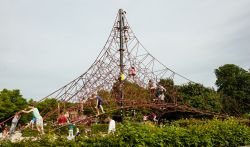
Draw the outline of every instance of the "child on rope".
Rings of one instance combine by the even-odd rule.
[[[16,127],[19,120],[21,116],[20,117],[20,112],[17,112],[14,117],[13,117],[11,126],[9,132],[10,137],[14,134],[15,130]]]
[[[129,76],[133,76],[133,78],[136,74],[136,70],[135,67],[131,67],[129,70]]]
[[[134,78],[136,75],[136,71],[135,67],[131,67],[129,70],[129,75],[131,78],[131,75],[134,81],[136,79]]]
[[[31,109],[27,111],[25,110],[20,111],[24,113],[28,113],[32,112],[34,117],[36,118],[36,123],[37,131],[38,129],[39,133],[44,134],[43,121],[43,119],[39,112],[40,111],[36,108],[34,102],[32,105],[27,108]]]
[[[156,95],[159,100],[164,101],[165,96],[164,93],[165,91],[166,93],[166,89],[162,86],[159,84],[158,84],[156,92]]]
[[[103,101],[101,97],[95,94],[92,94],[92,98],[90,99],[92,99],[96,98],[97,102],[96,100],[97,103],[95,108],[97,112],[97,115],[100,115],[99,109],[101,109],[102,113],[105,113],[102,106]]]
[[[153,82],[154,81],[150,79],[148,85],[148,90],[150,91],[150,95],[153,96],[154,96],[156,91],[157,85]]]

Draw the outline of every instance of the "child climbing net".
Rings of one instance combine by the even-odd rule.
[[[92,93],[91,99],[96,99],[96,107],[95,108],[97,112],[97,115],[100,115],[99,109],[101,109],[102,113],[106,113],[105,112],[102,106],[103,100],[101,97],[94,93],[93,95]]]

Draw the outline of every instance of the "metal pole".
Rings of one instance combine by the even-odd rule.
[[[121,106],[121,121],[123,121],[123,100],[124,96],[123,81],[122,77],[124,73],[124,65],[123,61],[124,51],[124,37],[123,39],[124,33],[124,11],[121,9],[119,9],[119,32],[120,46],[120,50],[119,48],[120,54],[120,84],[119,88],[120,86],[120,90]]]
[[[57,101],[58,105],[58,119],[60,116],[60,103],[58,102]]]
[[[124,72],[123,58],[124,54],[123,55],[124,49],[124,37],[123,39],[124,33],[123,35],[124,31],[124,18],[123,14],[124,16],[124,11],[121,9],[119,9],[119,32],[120,30],[119,34],[120,33],[119,37],[120,41],[120,50],[119,48],[120,54],[120,74],[123,74]]]

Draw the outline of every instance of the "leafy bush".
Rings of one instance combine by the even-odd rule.
[[[220,99],[220,95],[215,91],[213,89],[204,87],[203,85],[191,83],[189,83],[186,85],[179,86],[179,90],[181,93],[183,99],[178,101],[181,103],[190,105],[193,107],[201,109],[204,109],[215,112],[220,112],[221,108]]]
[[[235,146],[250,145],[250,127],[244,124],[249,122],[249,120],[239,120],[232,118],[228,118],[230,119],[222,120],[217,119],[211,120],[197,120],[193,119],[187,120],[180,120],[169,124],[165,126],[161,127],[156,126],[150,122],[142,123],[137,123],[125,122],[117,127],[117,131],[113,134],[108,135],[103,133],[97,132],[98,129],[102,130],[108,126],[102,125],[95,125],[94,128],[96,134],[92,134],[90,138],[84,135],[77,137],[75,141],[68,141],[65,136],[60,137],[56,137],[52,134],[48,134],[40,139],[36,141],[26,140],[20,141],[22,142],[12,143],[8,141],[0,142],[0,146]]]

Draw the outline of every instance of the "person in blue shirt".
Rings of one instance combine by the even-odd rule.
[[[103,109],[102,105],[103,101],[101,97],[95,94],[92,94],[92,98],[90,99],[94,99],[94,97],[97,101],[96,102],[96,107],[95,108],[97,112],[97,115],[100,115],[99,109],[101,109],[102,113],[106,113],[105,112]]]

